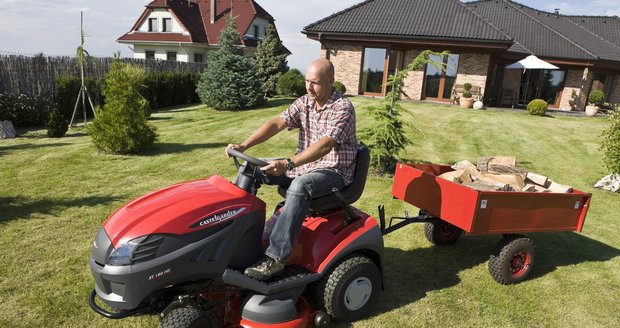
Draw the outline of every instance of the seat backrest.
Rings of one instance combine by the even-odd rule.
[[[355,162],[356,164],[353,180],[350,184],[341,190],[340,192],[347,203],[350,204],[358,200],[361,196],[363,192],[367,178],[370,161],[370,152],[367,146],[360,144],[358,146]],[[337,208],[342,206],[341,202],[335,194],[331,193],[313,199],[310,208],[314,211],[322,211],[330,209]],[[279,194],[285,197],[287,191],[283,188],[278,188]]]

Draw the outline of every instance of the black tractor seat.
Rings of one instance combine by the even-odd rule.
[[[340,192],[346,204],[351,204],[359,199],[363,192],[367,178],[370,161],[370,153],[368,148],[364,144],[359,144],[357,150],[355,161],[356,165],[353,180],[349,185],[343,188]],[[343,207],[342,202],[336,193],[331,193],[313,199],[310,208],[311,212],[320,212]],[[282,197],[286,197],[287,188],[279,187],[278,192]]]

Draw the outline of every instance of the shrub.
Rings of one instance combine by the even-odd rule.
[[[47,134],[49,137],[56,138],[64,137],[69,127],[69,120],[65,118],[64,112],[57,107],[52,110],[49,116],[47,124]]]
[[[278,80],[277,86],[277,90],[278,94],[285,96],[301,96],[306,93],[305,82],[305,78],[302,74],[298,69],[291,69],[286,73],[281,75]]]
[[[156,138],[155,129],[147,123],[147,114],[148,102],[136,91],[143,83],[144,71],[140,68],[125,64],[116,58],[107,74],[103,91],[106,100],[104,106],[97,112],[97,116],[89,127],[89,132],[96,148],[104,152],[119,154],[132,154],[141,152],[153,144]]]
[[[610,112],[609,119],[611,122],[611,126],[602,133],[603,138],[601,148],[604,154],[603,161],[608,170],[612,173],[620,174],[620,111],[616,110]]]
[[[589,93],[588,98],[590,105],[601,105],[604,99],[604,94],[602,91],[598,90],[594,90]]]
[[[243,50],[239,47],[240,43],[240,37],[232,18],[227,18],[227,27],[220,33],[220,49],[209,53],[209,66],[202,75],[196,90],[202,102],[211,107],[220,110],[237,110],[251,108],[265,102],[264,93],[251,60],[243,54]]]
[[[547,102],[545,100],[539,99],[534,99],[527,105],[527,109],[530,115],[532,115],[545,116],[548,106]]]
[[[42,126],[45,124],[51,110],[52,101],[51,100],[38,97],[29,96],[22,94],[17,95],[0,93],[0,121],[8,120],[11,121],[14,127],[25,127]]]
[[[464,91],[462,95],[464,99],[465,98],[471,98],[472,96],[471,90],[472,86],[472,84],[468,83],[464,83],[463,87]]]
[[[341,94],[345,94],[346,93],[346,89],[345,85],[341,82],[339,81],[335,81],[333,86],[335,90],[336,91]]]

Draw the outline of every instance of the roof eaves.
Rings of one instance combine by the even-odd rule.
[[[514,41],[510,40],[482,39],[468,38],[462,38],[439,36],[416,36],[410,35],[388,34],[353,33],[333,32],[302,31],[302,33],[308,36],[314,35],[321,38],[328,37],[349,37],[381,39],[389,38],[396,39],[426,40],[434,40],[454,42],[473,41],[481,43],[510,45],[514,43]]]

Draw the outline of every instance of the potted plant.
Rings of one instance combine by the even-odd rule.
[[[472,85],[469,83],[465,83],[463,86],[464,92],[462,93],[462,97],[460,98],[459,103],[461,108],[471,108],[473,105],[474,99],[473,101],[471,91]]]
[[[598,90],[592,90],[588,96],[588,105],[587,105],[585,110],[586,114],[586,116],[591,116],[589,117],[595,116],[599,109],[599,105],[603,102],[604,98],[604,94],[602,91]]]

